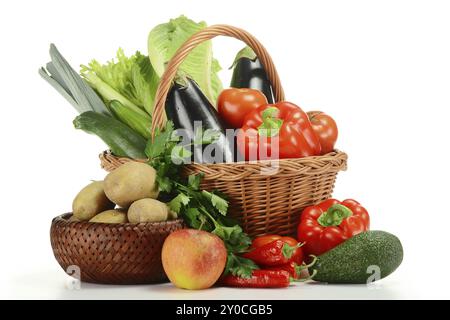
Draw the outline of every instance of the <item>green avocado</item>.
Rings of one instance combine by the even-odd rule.
[[[309,270],[310,274],[316,271],[313,280],[322,282],[335,283],[363,284],[372,282],[383,278],[387,276],[397,269],[401,263],[403,258],[403,248],[401,242],[395,235],[382,231],[367,231],[354,236],[327,252],[317,257],[317,261]]]

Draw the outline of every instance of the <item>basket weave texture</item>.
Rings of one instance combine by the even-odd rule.
[[[195,163],[184,166],[184,175],[201,173],[205,174],[202,184],[203,188],[209,190],[217,189],[229,196],[231,216],[239,219],[242,224],[244,230],[252,236],[268,234],[294,235],[300,214],[303,208],[316,203],[330,197],[332,193],[338,172],[347,168],[347,155],[339,150],[325,155],[293,159],[283,159],[276,161],[277,171],[273,174],[262,174],[275,163],[266,161],[226,163],[220,164],[203,164]],[[276,102],[285,100],[284,92],[277,71],[269,54],[262,44],[247,31],[229,25],[214,25],[197,32],[180,47],[169,62],[161,79],[157,90],[152,118],[152,135],[165,124],[165,104],[167,96],[177,72],[184,59],[196,46],[217,36],[227,36],[241,40],[251,47],[263,65],[273,88]],[[118,158],[107,152],[103,152],[100,156],[102,167],[109,172],[128,161],[137,161],[124,158]]]
[[[80,271],[81,281],[87,282],[109,284],[138,284],[163,282],[167,280],[161,261],[161,251],[164,240],[172,232],[183,228],[183,223],[180,219],[158,223],[124,224],[111,224],[67,221],[72,214],[68,213],[54,218],[51,225],[50,236],[54,256],[62,268],[67,271],[70,266],[77,266]]]

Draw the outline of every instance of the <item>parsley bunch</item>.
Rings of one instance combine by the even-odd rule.
[[[250,237],[246,234],[235,220],[227,217],[228,203],[225,195],[215,191],[208,191],[199,189],[203,174],[192,175],[187,178],[181,176],[182,165],[191,157],[192,153],[179,143],[180,139],[176,134],[172,122],[168,121],[163,131],[157,132],[153,140],[148,143],[145,152],[149,159],[149,163],[157,172],[157,180],[160,191],[171,197],[168,207],[183,218],[185,222],[189,227],[210,232],[217,235],[224,241],[228,254],[225,274],[230,273],[234,275],[246,278],[250,277],[253,270],[258,268],[254,262],[238,255],[247,251],[251,241]],[[212,143],[217,138],[218,134],[212,130],[195,132],[194,145]]]

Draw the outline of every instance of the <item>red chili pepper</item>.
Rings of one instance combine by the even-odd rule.
[[[312,125],[306,113],[298,106],[292,103],[283,101],[275,104],[269,104],[260,106],[246,115],[241,130],[239,130],[237,138],[237,145],[239,150],[246,160],[280,159],[289,158],[297,158],[318,155],[321,153],[321,148],[320,141],[313,129]]]
[[[226,286],[246,288],[279,288],[288,287],[291,281],[291,278],[289,272],[284,270],[253,270],[251,278],[242,278],[237,276],[231,275],[225,276],[222,280],[222,284]]]
[[[295,246],[299,243],[298,242],[294,237],[276,235],[268,234],[270,235],[265,235],[254,238],[251,245],[251,248],[255,248],[260,247],[268,243],[272,242],[276,240],[281,240],[291,246]]]
[[[251,250],[255,249],[272,242],[276,240],[280,240],[293,247],[297,247],[297,248],[292,255],[290,260],[300,265],[302,264],[304,259],[303,255],[303,251],[298,241],[294,238],[286,236],[274,235],[266,235],[257,237],[253,240],[250,248]]]
[[[280,266],[276,266],[267,268],[267,270],[274,270],[272,271],[283,270],[289,272],[290,276],[294,279],[300,279],[302,271],[312,266],[316,263],[317,259],[315,256],[312,256],[313,260],[310,264],[299,264],[293,261],[290,262],[286,264]]]
[[[298,240],[305,243],[304,250],[306,254],[320,255],[335,247],[347,239],[352,237],[357,234],[369,230],[370,220],[368,212],[357,201],[349,199],[340,202],[335,199],[328,199],[317,205],[307,207],[303,210],[298,228]]]
[[[291,246],[282,240],[276,240],[255,248],[249,252],[246,253],[242,256],[253,261],[258,265],[267,266],[277,266],[289,263],[291,260],[295,252],[302,244],[299,243],[295,246]]]

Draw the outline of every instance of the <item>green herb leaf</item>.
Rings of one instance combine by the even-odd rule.
[[[186,195],[184,193],[180,193],[168,203],[169,208],[179,214],[183,206],[185,206],[189,204],[190,200],[190,198]]]
[[[200,187],[201,179],[203,178],[204,174],[205,173],[201,173],[194,175],[190,175],[188,178],[188,186],[194,190],[198,191]]]
[[[192,152],[188,150],[183,146],[179,145],[177,145],[172,148],[172,152],[171,153],[173,162],[177,164],[181,164],[185,162],[186,160],[192,156]]]
[[[156,134],[153,140],[149,139],[145,151],[145,153],[150,160],[163,154],[167,148],[167,145],[171,140],[174,129],[173,122],[171,121],[167,121],[166,125],[163,131]]]
[[[217,141],[219,138],[221,134],[221,132],[217,130],[211,129],[207,129],[203,131],[203,133],[202,140],[203,144],[211,144]]]
[[[250,278],[252,274],[253,270],[260,269],[252,260],[248,259],[238,256],[231,252],[229,252],[227,257],[227,261],[224,273],[225,275],[230,273],[235,276],[243,278]]]
[[[184,212],[183,216],[185,220],[186,223],[192,228],[193,228],[210,232],[212,228],[210,223],[208,222],[206,217],[200,213],[200,211],[196,208],[189,208]]]
[[[223,215],[225,216],[227,214],[228,206],[228,202],[224,199],[217,195],[213,193],[211,193],[205,190],[202,190],[203,194],[210,200],[212,205]]]
[[[192,175],[185,179],[181,174],[181,165],[174,162],[174,160],[181,160],[190,156],[190,152],[182,146],[177,144],[179,142],[172,136],[174,126],[170,125],[161,132],[157,132],[153,142],[147,145],[146,152],[149,158],[149,163],[157,170],[157,180],[160,190],[168,193],[172,199],[168,205],[170,209],[180,215],[189,227],[214,233],[220,237],[224,242],[228,252],[227,271],[239,276],[248,277],[257,266],[251,261],[235,255],[247,251],[251,241],[250,237],[245,233],[236,221],[226,216],[228,209],[228,204],[226,196],[217,191],[211,192],[200,189],[201,181],[203,174]],[[214,134],[207,133],[212,140]]]
[[[171,180],[170,178],[157,175],[156,180],[157,181],[159,190],[163,192],[170,193],[172,190],[173,185]]]

